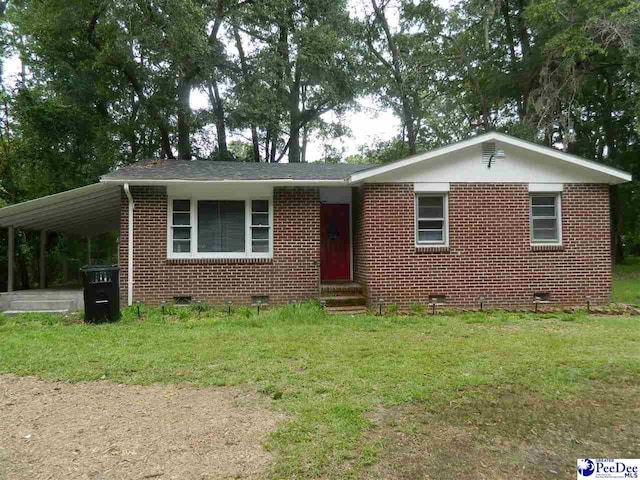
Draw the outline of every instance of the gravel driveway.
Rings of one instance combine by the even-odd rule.
[[[0,479],[160,479],[264,478],[272,460],[271,455],[262,448],[262,443],[282,418],[269,409],[268,401],[258,395],[239,388],[196,388],[184,386],[137,386],[114,384],[106,381],[73,383],[44,381],[31,377],[0,376]]]

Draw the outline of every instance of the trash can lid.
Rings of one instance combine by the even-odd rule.
[[[119,270],[119,265],[115,264],[111,264],[113,265],[87,265],[81,268],[80,271],[84,272],[105,271],[112,271]]]

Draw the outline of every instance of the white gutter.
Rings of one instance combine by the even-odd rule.
[[[220,180],[192,180],[170,179],[156,180],[150,179],[146,180],[130,179],[119,179],[101,178],[100,182],[104,184],[110,183],[115,184],[144,185],[159,185],[184,184],[259,184],[277,186],[302,186],[306,185],[311,186],[317,185],[330,186],[340,186],[348,184],[348,179],[318,180],[277,179],[267,180],[236,180],[232,179]]]
[[[124,186],[124,190],[128,199],[128,269],[127,282],[128,291],[127,300],[128,306],[132,306],[133,300],[133,237],[133,224],[134,202],[130,189],[129,184],[125,182]]]

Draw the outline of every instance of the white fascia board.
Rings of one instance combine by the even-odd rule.
[[[316,180],[312,179],[308,180],[286,179],[252,180],[236,180],[232,179],[224,180],[190,180],[172,179],[156,180],[150,179],[146,180],[134,179],[112,179],[104,178],[99,181],[105,184],[116,184],[121,185],[128,184],[131,186],[143,186],[183,184],[216,185],[249,185],[254,184],[276,186],[344,186],[348,184],[348,179],[338,180]]]
[[[450,183],[445,183],[423,182],[414,183],[414,192],[419,193],[445,193],[450,191]]]
[[[627,182],[632,180],[632,174],[566,153],[553,148],[542,146],[507,135],[495,132],[490,132],[465,140],[401,160],[353,174],[349,179],[350,183],[359,183],[370,178],[399,169],[459,150],[492,140],[501,142],[531,151],[591,170],[599,172],[612,177],[609,183],[614,184]]]
[[[350,183],[358,183],[366,179],[415,164],[432,158],[450,153],[491,139],[493,134],[489,133],[475,137],[427,152],[413,156],[384,165],[352,174],[350,178]]]
[[[624,171],[573,155],[561,151],[554,148],[543,146],[503,134],[497,133],[493,133],[494,139],[506,143],[544,155],[549,156],[579,166],[608,175],[617,179],[618,181],[610,183],[624,183],[632,180],[632,175]]]
[[[563,192],[563,184],[557,183],[529,183],[528,187],[528,191],[532,193],[537,193],[550,192],[554,193]]]

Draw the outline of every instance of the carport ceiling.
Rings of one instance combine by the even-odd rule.
[[[121,189],[118,185],[98,183],[25,202],[5,207],[0,209],[0,227],[13,227],[23,230],[44,230],[88,237],[105,233],[119,229],[120,205]]]

